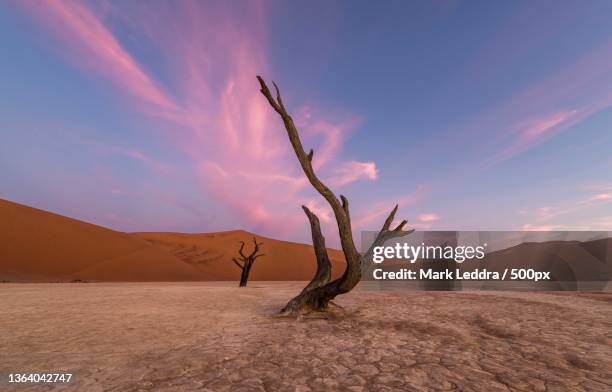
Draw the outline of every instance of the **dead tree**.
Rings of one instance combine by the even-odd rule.
[[[263,244],[263,242],[258,243],[255,237],[253,237],[254,249],[248,256],[244,253],[244,249],[245,245],[244,241],[240,241],[241,245],[239,251],[240,259],[232,258],[233,262],[242,270],[240,282],[238,287],[245,287],[247,284],[250,272],[254,262],[258,257],[264,256],[264,254],[257,254],[259,251],[259,246]]]
[[[405,219],[393,229],[389,228],[394,219],[398,206],[392,210],[369,250],[363,256],[357,251],[353,239],[350,219],[348,199],[342,195],[338,197],[318,178],[313,169],[312,162],[314,152],[312,148],[307,154],[303,147],[296,127],[292,118],[288,113],[282,100],[278,86],[274,83],[277,98],[274,98],[263,79],[257,76],[261,88],[260,90],[274,110],[278,113],[282,120],[292,146],[303,170],[310,183],[328,203],[332,209],[337,223],[342,250],[346,261],[346,267],[343,274],[337,279],[330,281],[331,266],[317,216],[306,207],[302,206],[310,222],[314,249],[317,260],[317,270],[312,280],[298,295],[289,301],[281,311],[282,314],[289,314],[296,315],[313,312],[323,312],[327,310],[329,304],[336,296],[347,293],[353,289],[361,280],[362,264],[366,264],[368,255],[375,246],[379,246],[391,238],[405,236],[414,230],[404,231],[403,227],[408,223]]]

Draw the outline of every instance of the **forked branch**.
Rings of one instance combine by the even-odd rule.
[[[396,213],[398,209],[398,205],[396,205],[386,219],[382,227],[367,251],[363,256],[361,262],[362,267],[366,267],[372,256],[374,248],[382,245],[392,239],[406,236],[414,232],[414,229],[410,229],[406,231],[403,230],[404,226],[408,223],[406,219],[402,221],[393,229],[389,229],[395,218]]]

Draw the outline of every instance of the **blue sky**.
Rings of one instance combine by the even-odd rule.
[[[280,121],[259,93],[255,74],[278,82],[307,147],[315,148],[315,168],[334,190],[350,197],[355,231],[377,229],[394,203],[400,203],[400,215],[418,229],[499,230],[530,229],[567,230],[611,230],[612,222],[612,1],[520,2],[459,1],[319,2],[65,2],[11,2],[0,4],[0,42],[6,54],[0,58],[0,166],[2,170],[0,197],[124,231],[216,231],[240,228],[283,239],[308,241],[309,229],[299,205],[306,204],[319,214],[332,243],[335,229],[329,210],[303,178]]]

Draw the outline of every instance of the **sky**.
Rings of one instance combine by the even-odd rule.
[[[333,214],[304,177],[279,118],[259,92],[256,74],[279,84],[287,110],[293,115],[306,149],[314,148],[314,170],[337,193],[349,197],[354,232],[378,229],[393,206],[399,204],[398,219],[407,219],[412,228],[438,230],[612,230],[612,2],[607,0],[577,1],[389,1],[378,3],[362,1],[95,1],[23,1],[0,3],[0,178],[0,197],[122,231],[163,231],[204,232],[243,229],[279,239],[309,242],[310,230],[300,205],[306,205],[319,215],[330,245],[338,244]]]

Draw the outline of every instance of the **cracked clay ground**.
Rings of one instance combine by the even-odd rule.
[[[612,294],[570,295],[498,292],[370,292],[358,290],[337,299],[345,313],[329,320],[296,320],[271,317],[301,287],[299,283],[251,282],[249,287],[240,289],[229,283],[7,284],[0,285],[0,378],[0,390],[30,391],[47,390],[93,391],[418,391],[452,390],[471,391],[612,391]],[[71,371],[75,382],[68,385],[8,385],[8,372],[44,372]]]

